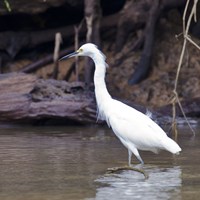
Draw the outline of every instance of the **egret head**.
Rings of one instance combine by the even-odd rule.
[[[87,44],[82,45],[78,50],[61,58],[60,60],[67,59],[65,58],[70,58],[76,56],[88,56],[92,58],[93,58],[93,56],[99,52],[99,51],[96,45],[95,45],[91,43],[87,43]]]

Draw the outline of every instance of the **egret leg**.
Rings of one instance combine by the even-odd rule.
[[[128,163],[130,167],[131,165],[131,163],[132,151],[128,149]]]
[[[148,179],[149,176],[148,175],[141,167],[141,169],[133,167],[131,164],[132,151],[129,148],[128,150],[128,162],[129,166],[117,167],[108,168],[107,170],[107,174],[110,174],[118,172],[118,171],[129,170],[135,171],[140,173],[144,175],[145,179]],[[141,164],[145,164],[144,163],[142,159],[139,154],[138,150],[136,149],[135,148],[134,152],[133,152],[138,159],[141,163]]]
[[[132,151],[137,158],[141,163],[142,164],[144,164],[144,162],[141,157],[137,149],[135,148],[133,149],[132,150]]]

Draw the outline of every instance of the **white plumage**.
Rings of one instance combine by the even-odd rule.
[[[107,65],[105,61],[105,56],[94,44],[88,43],[83,45],[75,52],[61,59],[74,56],[88,56],[94,60],[95,66],[94,82],[95,86],[95,93],[98,109],[98,117],[101,119],[106,121],[109,127],[111,127],[114,132],[123,144],[128,150],[129,156],[129,165],[131,165],[131,158],[132,152],[142,164],[144,163],[142,159],[139,154],[138,150],[153,151],[151,152],[158,153],[159,150],[165,150],[170,152],[173,154],[178,154],[181,150],[178,144],[167,136],[165,132],[148,116],[125,104],[119,101],[112,99],[107,90],[105,82],[105,74]]]

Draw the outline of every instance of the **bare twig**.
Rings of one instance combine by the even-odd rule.
[[[75,50],[77,50],[79,46],[79,32],[82,27],[84,20],[85,19],[83,19],[78,26],[74,26],[75,36],[74,41],[75,39]],[[78,62],[78,58],[80,57],[76,56],[75,59],[75,67],[76,81],[79,81],[79,76],[78,67],[79,69]]]
[[[100,27],[102,12],[100,4],[100,0],[84,0],[84,13],[87,30],[86,36],[86,40],[87,42],[91,42],[95,44],[100,47]],[[92,61],[87,58],[85,58],[85,74],[84,76],[87,87],[92,83],[93,79],[94,69],[94,65]]]
[[[186,36],[186,39],[198,49],[200,50],[200,46],[195,43],[191,38],[192,37]]]
[[[188,34],[191,21],[193,16],[195,21],[196,21],[196,8],[198,0],[194,0],[194,3],[188,19],[187,23],[185,22],[186,18],[186,14],[188,10],[188,7],[190,0],[187,0],[183,16],[183,33],[184,39],[181,53],[178,65],[176,76],[173,93],[174,93],[174,98],[172,102],[173,121],[172,124],[175,136],[175,138],[177,138],[176,119],[176,104],[177,102],[183,115],[190,128],[194,135],[195,135],[195,133],[190,124],[184,112],[178,96],[177,90],[178,80],[181,68],[183,62],[183,58],[185,53],[187,41],[191,42],[194,45],[199,49],[199,46],[190,38]]]
[[[62,38],[61,33],[56,33],[55,38],[55,43],[54,52],[53,59],[54,63],[53,78],[56,79],[57,79],[58,74],[59,62],[58,63],[60,49],[60,45],[62,42]]]

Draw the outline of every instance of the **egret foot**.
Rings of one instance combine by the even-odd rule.
[[[130,170],[138,172],[144,175],[145,179],[148,179],[149,177],[147,173],[142,169],[137,168],[130,166],[125,166],[121,167],[116,167],[108,168],[107,171],[108,174],[115,173],[119,171],[128,170]]]

